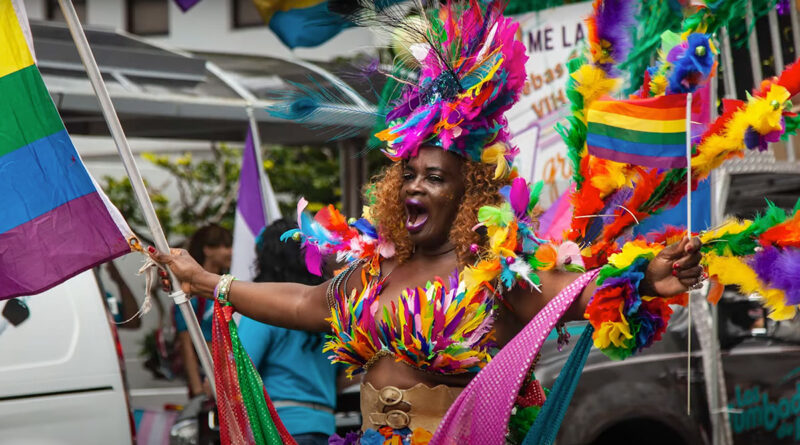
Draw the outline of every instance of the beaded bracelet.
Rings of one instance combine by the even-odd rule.
[[[230,274],[225,274],[221,276],[221,277],[214,290],[214,297],[222,303],[226,305],[229,304],[228,298],[231,284],[235,277]]]
[[[602,268],[598,276],[597,283],[598,287],[586,308],[585,316],[596,330],[593,334],[594,345],[611,359],[622,360],[661,339],[673,310],[668,305],[680,300],[678,298],[668,299],[656,296],[641,296],[639,288],[649,263],[664,246],[657,244],[648,244],[639,240],[625,244],[620,252],[609,257],[609,263]]]

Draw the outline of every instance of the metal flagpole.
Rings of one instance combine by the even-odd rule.
[[[688,93],[686,104],[686,142],[687,196],[687,236],[691,241],[692,233],[692,216],[691,193],[692,184],[691,169],[691,159],[692,155],[691,144],[691,121],[692,93]],[[692,321],[691,304],[692,290],[690,289],[688,293],[688,300],[687,307],[688,311],[687,330],[688,334],[687,339],[687,415],[691,415],[691,352],[692,330]]]
[[[101,109],[124,165],[148,226],[153,236],[156,247],[162,252],[169,252],[169,246],[159,222],[126,138],[101,74],[71,0],[58,0],[73,39],[95,93],[100,103]],[[188,330],[202,367],[209,379],[213,395],[216,399],[216,391],[213,366],[211,356],[194,312],[186,296],[180,289],[180,284],[170,270],[170,278],[177,290],[170,295],[186,321]]]

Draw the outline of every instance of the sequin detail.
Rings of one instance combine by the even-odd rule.
[[[430,442],[431,445],[442,445],[459,443],[470,444],[504,445],[511,410],[520,388],[542,344],[557,322],[580,294],[588,282],[596,277],[598,271],[594,270],[583,275],[566,287],[539,312],[530,323],[494,356],[492,362],[470,382],[446,414]]]

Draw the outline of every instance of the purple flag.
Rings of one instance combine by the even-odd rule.
[[[248,131],[243,152],[233,236],[233,255],[231,269],[231,273],[240,279],[251,280],[254,276],[254,265],[256,258],[255,244],[257,236],[267,224],[281,217],[269,180],[264,172],[263,194],[259,185],[260,179],[252,133]],[[266,201],[268,215],[264,216],[264,205]]]
[[[176,5],[184,12],[186,12],[195,5],[201,1],[199,0],[174,0]]]

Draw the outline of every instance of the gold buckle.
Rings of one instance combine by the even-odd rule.
[[[410,423],[410,416],[406,412],[399,410],[392,410],[386,413],[386,424],[390,427],[394,429],[401,429],[407,427]]]
[[[392,386],[386,386],[380,390],[379,395],[379,400],[383,405],[388,406],[392,406],[396,405],[402,401],[403,397],[403,393],[399,388]]]

